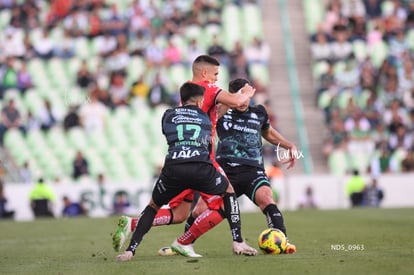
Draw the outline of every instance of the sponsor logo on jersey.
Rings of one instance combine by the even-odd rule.
[[[172,122],[176,124],[183,123],[201,124],[203,119],[195,117],[190,117],[181,115],[177,115],[172,118]]]
[[[250,119],[246,122],[250,123],[260,125],[260,122],[257,120]]]
[[[173,152],[172,157],[172,159],[188,159],[193,157],[200,156],[200,152],[197,150],[182,150],[178,152]]]
[[[236,124],[236,125],[233,126],[233,129],[243,132],[255,134],[257,134],[257,130],[256,129],[252,129],[246,126],[241,126]]]
[[[224,121],[223,124],[224,129],[227,130],[231,129],[233,125],[231,122]]]

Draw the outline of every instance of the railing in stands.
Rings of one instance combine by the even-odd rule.
[[[295,124],[298,133],[300,150],[303,152],[304,158],[302,158],[304,170],[305,174],[311,174],[313,169],[312,159],[310,156],[308,141],[306,132],[306,128],[304,124],[303,113],[303,108],[301,98],[299,94],[299,84],[295,62],[294,46],[292,40],[289,21],[288,12],[286,5],[286,0],[278,0],[278,4],[279,10],[281,17],[281,23],[283,35],[283,42],[286,54],[286,58],[288,73],[290,89],[293,102],[295,118]]]

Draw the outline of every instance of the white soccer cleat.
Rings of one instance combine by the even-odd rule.
[[[128,238],[132,232],[131,230],[131,226],[132,218],[131,218],[127,216],[121,216],[118,221],[118,224],[115,232],[112,236],[112,241],[113,249],[118,252],[123,246],[125,242]]]
[[[233,241],[233,253],[237,255],[256,256],[257,254],[257,250],[252,247],[251,247],[244,242],[237,242]]]
[[[173,251],[171,247],[163,247],[159,249],[158,254],[160,256],[170,256],[177,255],[177,254],[174,250]]]
[[[183,256],[187,257],[196,258],[202,257],[202,255],[195,253],[194,249],[192,245],[192,244],[187,245],[183,245],[177,242],[179,241],[176,240],[172,243],[171,248],[172,250],[178,253]]]
[[[117,261],[123,261],[121,262],[130,261],[133,257],[134,256],[133,253],[130,251],[125,251],[124,253],[119,255],[116,257]]]

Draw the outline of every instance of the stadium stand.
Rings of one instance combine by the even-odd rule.
[[[313,78],[318,87],[316,94],[318,107],[325,113],[326,127],[329,133],[324,151],[331,173],[342,175],[354,169],[375,175],[383,173],[408,172],[413,171],[412,155],[414,154],[414,128],[412,99],[414,94],[414,73],[412,69],[414,60],[413,33],[414,5],[413,1],[392,0],[365,1],[361,0],[350,1],[344,0],[317,1],[303,0],[306,17],[306,24],[310,36],[313,59]]]
[[[239,76],[230,73],[229,69],[235,61],[230,53],[236,42],[240,42],[242,49],[250,46],[254,38],[263,38],[259,4],[253,0],[191,0],[187,1],[109,0],[70,1],[66,0],[44,1],[15,1],[9,6],[0,3],[0,106],[3,111],[9,100],[13,99],[20,116],[21,128],[9,127],[2,120],[1,148],[9,153],[12,161],[19,167],[28,161],[33,178],[43,177],[48,180],[71,180],[73,158],[80,150],[88,161],[90,177],[96,178],[99,173],[104,173],[108,179],[116,181],[129,180],[149,180],[163,158],[166,147],[160,128],[161,115],[166,108],[177,103],[177,90],[182,83],[191,78],[191,60],[186,54],[194,38],[202,54],[212,45],[214,35],[225,50],[221,68],[219,85],[226,88],[229,78]],[[148,89],[133,94],[131,88],[140,78],[150,91],[157,74],[167,89],[167,99],[162,104],[148,105]],[[269,77],[266,65],[255,62],[248,65],[247,76],[266,85]],[[41,128],[43,118],[57,121],[50,129]],[[169,56],[179,55],[177,63],[166,59],[165,54],[171,41]],[[86,75],[78,76],[84,60],[86,64]],[[51,109],[44,108],[44,100],[50,101]],[[26,89],[19,83],[29,83]],[[79,120],[71,121],[77,116]]]

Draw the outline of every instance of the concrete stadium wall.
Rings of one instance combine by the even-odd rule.
[[[120,191],[124,191],[128,194],[131,204],[128,213],[134,215],[139,213],[145,206],[149,200],[152,184],[147,183],[127,182],[106,183],[102,189],[96,183],[64,183],[51,185],[56,195],[56,200],[54,204],[54,214],[59,217],[63,207],[62,198],[65,195],[69,196],[73,201],[78,201],[83,198],[88,209],[90,217],[104,217],[111,214],[112,204],[115,194]],[[345,193],[345,184],[348,177],[337,177],[330,175],[314,175],[310,176],[292,176],[272,181],[273,187],[279,192],[280,196],[279,206],[283,210],[293,210],[297,209],[299,202],[305,191],[306,186],[311,185],[318,202],[320,209],[345,209],[350,207],[349,201]],[[414,174],[403,174],[399,175],[384,175],[379,180],[379,185],[384,191],[385,196],[383,201],[381,207],[414,207]],[[32,220],[33,216],[29,204],[29,193],[33,186],[26,184],[7,184],[5,187],[5,192],[8,199],[7,208],[12,209],[16,211],[15,219],[21,221]],[[240,199],[240,206],[242,211],[259,211],[245,196]]]

